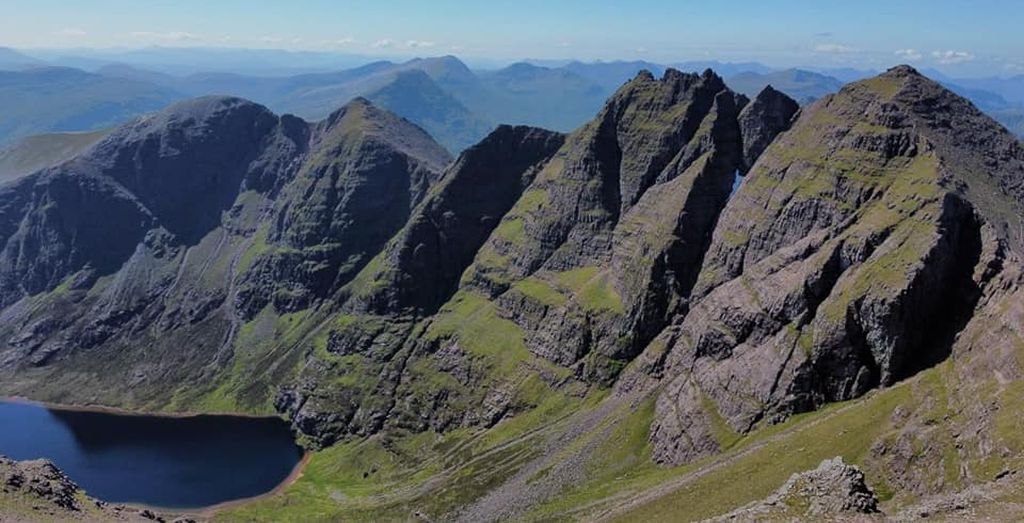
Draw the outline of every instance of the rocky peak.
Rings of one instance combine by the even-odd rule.
[[[53,361],[80,358],[82,348],[101,348],[131,359],[143,356],[119,345],[128,339],[145,340],[155,350],[170,350],[163,343],[194,335],[206,340],[181,357],[188,360],[161,375],[174,382],[229,360],[239,324],[271,305],[281,313],[306,308],[340,288],[398,231],[452,158],[420,128],[363,100],[356,100],[317,125],[289,116],[278,117],[259,105],[232,97],[205,97],[184,102],[127,124],[77,158],[0,188],[0,308],[37,294],[46,309],[62,311],[40,324],[28,320],[39,311],[20,309],[22,315],[0,327],[0,347],[5,365],[61,366]],[[132,368],[127,364],[116,372],[100,372],[96,378],[125,386]],[[85,302],[63,302],[69,294],[80,298],[89,292]],[[105,291],[90,293],[98,281]],[[29,341],[6,343],[15,337]]]
[[[360,297],[361,306],[379,313],[395,313],[409,307],[417,314],[432,313],[455,292],[459,278],[482,244],[533,180],[542,165],[564,144],[564,135],[534,127],[501,125],[479,143],[467,149],[445,173],[440,183],[385,251],[386,265],[373,276],[375,294]]]
[[[365,98],[356,97],[317,125],[316,140],[323,143],[328,147],[340,145],[347,138],[353,143],[363,140],[373,140],[425,163],[426,167],[438,172],[444,169],[452,160],[450,153],[436,143],[425,131],[415,124],[388,111],[381,109]]]
[[[794,116],[799,109],[799,104],[787,96],[768,85],[748,104],[744,107],[738,118],[740,123],[743,142],[743,153],[742,172],[747,172],[764,150],[775,138],[778,134],[788,129]]]
[[[919,73],[916,69],[909,65],[905,64],[900,64],[889,69],[880,76],[885,77],[903,78],[910,77],[925,79],[925,77]]]
[[[650,70],[646,69],[642,69],[638,71],[633,80],[634,81],[652,81],[656,79],[654,75]]]
[[[618,178],[619,208],[612,212],[625,212],[655,180],[681,146],[690,140],[714,103],[716,95],[727,88],[721,78],[709,71],[702,75],[687,73],[668,68],[661,79],[639,77],[619,90],[609,101],[602,115],[597,118],[605,125],[614,129],[619,159],[618,172],[612,175]]]
[[[1019,142],[968,102],[908,68],[898,68],[877,77],[856,82],[800,111],[795,123],[767,147],[721,215],[692,296],[694,303],[677,327],[666,333],[672,347],[665,358],[671,375],[688,368],[687,376],[676,376],[659,400],[659,413],[652,435],[657,459],[681,463],[715,448],[697,420],[713,415],[723,415],[737,432],[833,401],[857,397],[876,386],[887,386],[947,357],[957,333],[970,318],[987,283],[1004,263],[1004,246],[1016,241],[1009,232],[1020,214],[1021,152]],[[696,406],[702,396],[711,400],[710,413]],[[743,405],[743,397],[760,397],[758,406]]]
[[[207,96],[175,104],[160,112],[140,118],[120,128],[65,167],[66,171],[103,177],[115,180],[139,199],[161,222],[166,229],[187,243],[193,243],[219,222],[221,212],[229,207],[246,173],[278,122],[278,118],[263,106],[234,97]]]

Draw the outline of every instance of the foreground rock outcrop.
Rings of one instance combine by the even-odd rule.
[[[104,522],[125,521],[141,522],[152,521],[173,521],[177,523],[195,522],[194,519],[159,515],[150,510],[129,508],[121,505],[112,505],[89,497],[62,471],[47,460],[16,461],[0,456],[0,520],[13,522],[74,521]]]
[[[845,464],[840,456],[823,462],[815,470],[794,474],[780,489],[764,500],[733,512],[710,520],[714,522],[772,520],[856,521],[882,520],[882,517],[871,518],[866,515],[879,514],[878,498],[865,481],[864,473],[855,466]]]

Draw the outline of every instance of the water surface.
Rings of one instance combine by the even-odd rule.
[[[259,495],[270,491],[286,479],[302,457],[302,451],[295,443],[286,423],[278,419],[225,416],[167,417],[127,415],[98,412],[56,409],[28,403],[0,401],[0,454],[18,460],[45,458],[51,460],[91,496],[110,502],[135,503],[168,508],[196,508]]]

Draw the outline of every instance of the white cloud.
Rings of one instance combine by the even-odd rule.
[[[81,29],[77,28],[64,28],[54,32],[54,34],[58,36],[73,37],[79,37],[86,36],[87,32]]]
[[[136,38],[152,40],[173,41],[197,41],[203,39],[198,35],[193,33],[181,31],[162,32],[140,31],[130,32],[131,36]]]
[[[975,59],[975,57],[972,53],[965,51],[948,50],[944,51],[937,50],[932,52],[933,58],[941,64],[948,65],[963,63],[971,61]]]
[[[371,46],[373,48],[389,48],[394,46],[394,41],[390,39],[384,38],[386,39],[380,39],[372,43]]]
[[[901,49],[897,50],[894,54],[898,57],[905,60],[910,61],[917,61],[922,60],[923,56],[920,52],[915,49],[909,48],[905,49]]]
[[[345,37],[338,39],[333,42],[335,46],[336,45],[342,46],[349,45],[355,43],[355,38],[348,36],[350,37]]]
[[[260,42],[267,44],[277,44],[282,42],[284,38],[277,36],[269,35],[265,35],[260,38]]]
[[[840,54],[852,53],[858,50],[850,46],[832,43],[827,44],[819,44],[815,46],[813,50],[817,53]]]
[[[405,44],[406,47],[411,48],[430,48],[436,46],[435,42],[429,41],[412,40],[408,40]]]
[[[638,54],[646,54],[648,51],[649,50],[645,47],[639,47],[635,49],[635,52]]]

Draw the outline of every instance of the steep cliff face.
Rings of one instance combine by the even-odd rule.
[[[667,350],[650,356],[648,369],[666,380],[652,434],[656,460],[675,464],[715,451],[710,420],[720,417],[734,430],[744,433],[763,421],[775,421],[826,403],[858,397],[873,387],[889,385],[947,357],[957,333],[969,319],[982,292],[1020,242],[1010,228],[1021,207],[1019,185],[1024,178],[1021,145],[966,102],[906,66],[855,84],[807,108],[791,129],[769,147],[723,212],[695,289],[696,303],[682,322],[661,335]]]
[[[433,313],[455,292],[460,277],[482,244],[536,176],[539,165],[543,165],[564,142],[564,135],[536,128],[501,126],[484,140],[466,151],[445,174],[428,199],[384,252],[381,271],[373,276],[374,283],[365,296],[359,297],[367,309],[379,314],[400,312],[404,309],[411,309],[421,315]]]
[[[242,323],[269,306],[277,315],[312,306],[348,281],[403,224],[451,158],[417,127],[360,99],[314,126],[291,116],[277,117],[259,105],[235,98],[208,97],[188,101],[125,125],[77,158],[3,186],[0,198],[0,303],[3,307],[2,367],[14,378],[5,381],[6,391],[121,404],[167,404],[176,392],[223,374],[241,349]]]
[[[727,200],[743,154],[739,115],[747,99],[733,94],[712,71],[697,75],[670,70],[660,80],[645,72],[621,88],[594,120],[566,137],[535,129],[503,127],[463,154],[401,232],[375,261],[337,295],[343,312],[326,324],[322,352],[315,349],[298,377],[283,388],[276,405],[295,419],[300,430],[324,445],[346,434],[369,434],[391,427],[418,430],[493,424],[511,414],[532,409],[544,389],[560,395],[598,383],[608,383],[677,314],[684,310],[717,219]]]
[[[720,78],[709,71],[700,76],[669,70],[661,80],[644,72],[618,91],[594,120],[572,134],[490,238],[465,277],[466,288],[497,300],[501,316],[511,319],[528,333],[526,344],[531,351],[562,366],[575,367],[578,375],[608,381],[664,323],[670,309],[686,294],[694,275],[686,271],[698,263],[706,240],[727,197],[733,174],[738,167],[741,141],[736,118],[746,100],[728,90]]]
[[[412,211],[439,177],[451,158],[425,134],[394,115],[378,109],[365,100],[356,99],[310,130],[308,158],[296,172],[294,179],[277,197],[266,228],[256,232],[264,235],[267,248],[262,252],[255,252],[239,287],[239,306],[249,320],[270,302],[281,313],[309,308],[315,300],[326,298],[350,280],[404,224]]]
[[[746,106],[738,117],[743,140],[743,152],[742,167],[743,172],[748,172],[756,160],[779,133],[789,129],[793,119],[799,109],[799,104],[787,96],[768,85]]]

